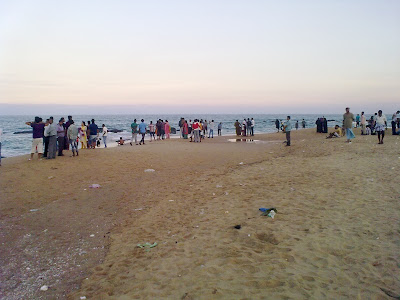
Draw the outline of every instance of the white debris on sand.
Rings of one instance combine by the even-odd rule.
[[[101,187],[101,185],[99,184],[93,184],[89,186],[89,188],[93,188],[96,189]]]

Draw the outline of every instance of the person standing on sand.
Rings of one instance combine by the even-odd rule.
[[[254,132],[255,122],[254,118],[251,118],[251,133],[250,131],[252,137],[253,135],[254,137]]]
[[[163,141],[165,138],[165,124],[164,120],[161,119],[160,121],[161,123],[160,122],[161,126],[161,137]]]
[[[154,141],[156,140],[155,137],[155,126],[151,120],[149,126],[150,137],[150,141],[151,143],[153,137]]]
[[[355,138],[355,136],[352,129],[353,126],[354,116],[350,111],[350,109],[348,106],[346,109],[346,112],[343,116],[343,127],[345,130],[347,139],[346,143],[351,143],[351,139]]]
[[[46,119],[46,121],[44,131],[44,136],[43,140],[44,144],[44,152],[42,157],[47,158],[48,151],[49,139],[48,133],[47,130],[46,130],[49,124],[49,119]]]
[[[378,144],[383,144],[383,139],[385,134],[385,130],[387,127],[387,121],[386,116],[382,114],[382,110],[379,110],[378,113],[377,117],[375,121],[375,129],[378,135]]]
[[[83,149],[87,148],[87,129],[86,125],[84,121],[82,121],[80,129],[80,135],[81,149]]]
[[[65,119],[63,118],[62,117],[59,121],[59,122],[56,127],[57,131],[57,135],[58,151],[58,156],[64,156],[63,152],[64,148],[65,138],[65,132],[64,123]]]
[[[302,119],[302,128],[305,129],[306,128],[306,124],[305,119]]]
[[[182,128],[182,132],[183,136],[184,139],[188,139],[188,122],[185,120],[184,120]]]
[[[322,120],[323,128],[323,133],[328,133],[328,127],[327,120],[324,116]]]
[[[133,144],[133,140],[137,146],[138,145],[137,138],[138,130],[137,130],[138,128],[138,124],[135,122],[138,120],[134,119],[133,123],[131,124],[132,136],[130,144],[132,146]]]
[[[356,119],[356,127],[357,129],[360,125],[360,116],[361,115],[357,114]]]
[[[194,134],[194,142],[196,143],[200,142],[200,125],[197,119],[195,119],[193,123],[192,127]]]
[[[189,120],[188,125],[188,134],[191,134],[192,132],[192,120]]]
[[[280,124],[279,120],[277,119],[275,120],[275,124],[277,131],[278,132],[279,132]]]
[[[284,125],[284,130],[286,134],[286,146],[291,146],[291,140],[290,135],[292,127],[291,121],[290,120],[290,116],[287,116],[287,120]]]
[[[297,131],[299,127],[299,123],[297,120],[295,124],[295,128]]]
[[[208,124],[206,119],[202,124],[203,132],[203,133],[204,139],[205,137],[208,133]]]
[[[250,136],[251,134],[251,123],[250,118],[248,118],[246,124],[247,131],[247,135]]]
[[[361,135],[366,135],[366,118],[364,112],[362,112],[361,115],[360,119],[361,121],[360,120],[361,126]]]
[[[392,116],[391,127],[392,125],[392,135],[397,135],[396,130],[397,120],[399,117],[400,111],[395,112]]]
[[[107,140],[108,130],[106,126],[104,125],[106,124],[102,124],[102,135],[104,146],[106,149],[107,147]]]
[[[160,140],[161,140],[161,119],[159,119],[156,124],[156,131],[157,139]]]
[[[95,124],[95,120],[93,119],[92,118],[91,123],[89,126],[90,137],[89,141],[90,147],[91,149],[95,149],[96,145],[96,141],[98,136],[99,130],[97,124]]]
[[[210,120],[209,127],[209,133],[208,137],[209,139],[211,135],[211,138],[213,138],[214,124],[214,120],[212,120],[211,122]]]
[[[222,134],[222,123],[221,121],[218,125],[218,136],[221,136]]]
[[[49,125],[46,127],[49,138],[49,145],[47,159],[54,159],[56,158],[57,146],[57,127],[55,123],[54,125],[54,119],[55,118],[51,117],[49,119]]]
[[[73,155],[71,156],[75,157],[75,151],[77,156],[79,155],[78,150],[78,144],[77,140],[79,132],[79,131],[73,120],[71,118],[70,123],[68,127],[67,134],[67,136],[71,147],[72,153]]]
[[[236,135],[239,136],[241,135],[241,126],[238,120],[236,120],[236,122],[234,124],[236,131]]]
[[[143,145],[145,145],[145,137],[147,125],[144,121],[144,119],[141,119],[141,123],[139,125],[139,132],[142,136],[141,141],[140,140],[139,144],[140,146],[143,142]]]
[[[178,123],[178,125],[180,129],[180,138],[183,138],[183,129],[184,119],[185,118],[181,117]]]
[[[31,126],[33,129],[33,137],[31,151],[31,155],[29,160],[32,160],[37,148],[38,155],[38,159],[40,159],[43,153],[43,145],[44,129],[45,125],[40,117],[35,117],[35,121],[33,122],[27,122],[24,124]]]
[[[246,132],[247,128],[246,129],[247,125],[247,122],[245,118],[242,123],[242,136],[246,136]]]
[[[68,129],[70,125],[72,120],[72,116],[70,115],[66,118],[68,118],[68,121],[64,124],[65,132],[67,133]],[[69,150],[69,143],[70,145],[68,138],[68,134],[67,134],[65,136],[64,146],[64,150]]]
[[[171,127],[167,119],[165,122],[164,128],[166,136],[166,139],[169,139],[170,137]]]

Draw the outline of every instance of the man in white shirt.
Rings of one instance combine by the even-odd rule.
[[[108,130],[106,126],[104,125],[106,124],[102,124],[102,135],[104,146],[106,149],[107,147],[107,138]]]
[[[366,118],[364,112],[362,112],[361,115],[361,133],[362,135],[366,135]]]
[[[375,129],[378,135],[378,139],[379,143],[377,144],[383,144],[383,140],[385,132],[385,130],[387,126],[387,121],[386,116],[382,114],[382,110],[379,110],[375,122]]]
[[[213,136],[214,126],[215,128],[214,124],[214,120],[213,120],[209,122],[209,127],[208,125],[209,130],[209,134],[208,138],[210,138],[211,135],[213,139]]]

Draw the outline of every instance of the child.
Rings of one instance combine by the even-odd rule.
[[[124,141],[125,142],[121,136],[119,141],[117,141],[118,145],[124,145]]]

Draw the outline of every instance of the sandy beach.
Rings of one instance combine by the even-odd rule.
[[[392,299],[400,294],[400,189],[398,176],[400,167],[400,138],[387,134],[384,145],[378,145],[377,136],[364,136],[356,129],[357,138],[349,145],[344,138],[330,140],[310,129],[292,132],[292,147],[285,147],[283,133],[256,135],[258,142],[228,141],[228,137],[218,137],[196,144],[180,139],[152,142],[142,146],[123,146],[110,149],[82,150],[78,157],[63,156],[51,161],[27,161],[28,156],[4,159],[0,168],[0,266],[0,299],[100,299]],[[274,219],[261,215],[260,207],[275,207],[278,211]],[[158,244],[153,247],[137,247],[143,243]],[[99,189],[90,188],[90,184],[101,184]],[[47,291],[39,290],[44,285],[49,286]]]

